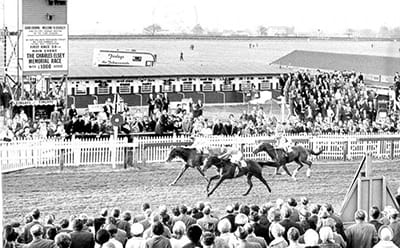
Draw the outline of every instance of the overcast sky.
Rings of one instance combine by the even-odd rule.
[[[189,30],[197,23],[201,24],[204,28],[211,30],[215,29],[222,30],[226,29],[243,30],[247,29],[254,30],[260,25],[269,26],[294,26],[296,32],[314,32],[319,29],[327,33],[343,32],[347,28],[353,28],[357,29],[366,28],[377,30],[383,25],[390,27],[400,26],[400,0],[394,0],[302,0],[250,0],[244,1],[220,0],[98,0],[68,0],[68,20],[70,27],[70,34],[95,33],[112,33],[131,32],[141,33],[143,28],[153,23],[159,23],[164,29],[174,32]],[[5,2],[5,24],[11,28],[15,27],[16,5],[16,0],[0,0],[0,3]]]

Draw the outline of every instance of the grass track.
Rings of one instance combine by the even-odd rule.
[[[224,182],[210,198],[206,198],[205,189],[206,183],[196,170],[189,169],[176,186],[167,186],[177,176],[181,163],[175,162],[167,164],[161,163],[147,165],[147,167],[139,169],[135,168],[111,170],[110,166],[81,167],[67,168],[61,173],[55,168],[43,168],[31,169],[2,175],[3,183],[3,224],[12,221],[21,221],[23,216],[35,207],[39,208],[44,214],[55,213],[57,219],[73,214],[86,213],[90,215],[97,214],[102,207],[118,207],[123,210],[138,211],[142,202],[149,202],[155,207],[161,204],[165,204],[169,207],[181,203],[192,205],[199,201],[209,201],[217,211],[223,211],[226,205],[234,202],[263,204],[268,201],[292,196],[298,199],[302,196],[308,196],[312,202],[331,202],[338,212],[348,187],[358,166],[357,162],[348,163],[315,161],[311,179],[306,178],[304,168],[298,175],[298,182],[294,181],[286,175],[282,175],[272,178],[273,168],[264,168],[263,173],[272,188],[272,194],[268,194],[267,190],[257,179],[253,179],[254,188],[246,198],[241,196],[247,188],[245,177]],[[387,179],[393,193],[400,185],[400,168],[398,162],[374,162],[374,175],[384,175]],[[206,173],[210,176],[216,172],[212,169]],[[292,164],[288,167],[292,172],[296,166]]]

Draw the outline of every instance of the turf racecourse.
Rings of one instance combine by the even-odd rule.
[[[257,179],[253,180],[254,188],[246,198],[241,195],[247,188],[245,177],[224,182],[210,198],[206,197],[205,191],[206,183],[196,170],[189,169],[176,186],[167,186],[177,175],[180,168],[181,162],[147,164],[147,167],[125,169],[119,168],[112,170],[110,166],[102,166],[70,167],[61,172],[56,168],[38,168],[15,172],[2,175],[3,183],[3,224],[12,221],[22,221],[23,216],[37,206],[45,214],[52,213],[56,215],[57,220],[72,214],[86,213],[90,216],[97,214],[102,207],[118,207],[123,210],[138,211],[142,202],[149,202],[154,208],[161,204],[165,204],[170,207],[182,203],[192,205],[199,201],[208,201],[217,210],[217,214],[221,214],[227,204],[236,202],[252,204],[260,204],[279,198],[285,199],[292,196],[298,199],[302,196],[308,196],[312,202],[322,203],[329,202],[338,210],[344,198],[347,189],[358,166],[358,162],[333,162],[315,161],[311,178],[307,180],[304,169],[298,175],[298,181],[294,181],[285,174],[272,178],[273,168],[264,168],[263,173],[272,189],[272,194],[268,193],[265,187]],[[393,192],[400,186],[400,169],[397,161],[385,162],[374,161],[374,175],[385,175]],[[207,172],[209,176],[216,173],[214,168]],[[288,167],[292,172],[296,166],[292,164]]]

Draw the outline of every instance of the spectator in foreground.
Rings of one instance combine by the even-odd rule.
[[[118,229],[115,224],[110,224],[106,225],[105,229],[110,233],[111,237],[109,241],[111,243],[113,243],[116,248],[123,248],[126,242],[126,236],[125,234],[125,238],[120,239],[117,237]]]
[[[58,248],[70,248],[72,241],[71,236],[67,233],[60,233],[55,236],[55,243]]]
[[[190,241],[189,243],[183,246],[183,248],[189,248],[202,247],[201,242],[200,244],[200,239],[202,235],[202,230],[200,226],[196,224],[190,225],[187,231],[187,235]]]
[[[372,248],[378,241],[377,230],[376,232],[375,226],[365,221],[366,217],[366,214],[364,210],[357,210],[354,215],[356,223],[352,225],[346,230],[347,244],[347,248],[357,248],[361,247],[368,248]]]
[[[13,248],[18,247],[16,241],[18,234],[11,225],[5,225],[3,231],[3,248]]]
[[[24,230],[24,231],[19,238],[18,242],[27,244],[30,243],[33,239],[32,235],[30,231],[30,230],[33,226],[38,224],[38,225],[42,226],[42,225],[39,220],[40,216],[40,212],[39,209],[35,209],[32,213],[32,222],[29,223],[25,225]],[[43,230],[42,231],[43,233]]]
[[[333,232],[331,228],[326,226],[324,227],[322,227],[319,232],[321,241],[320,247],[323,248],[340,248],[340,245],[336,243],[335,242],[333,236]]]
[[[170,241],[162,235],[164,231],[164,225],[160,222],[154,222],[151,227],[152,229],[153,236],[149,239],[146,241],[145,246],[147,248],[170,248],[172,247]]]
[[[240,226],[239,226],[235,232],[235,235],[238,239],[238,246],[234,246],[237,247],[254,248],[260,248],[261,246],[260,244],[256,243],[249,242],[247,239],[248,234],[244,227]],[[272,247],[280,247],[278,246],[269,246]],[[284,247],[288,247],[286,246],[281,246]]]
[[[248,223],[244,227],[248,234],[247,239],[250,242],[256,243],[260,244],[261,248],[267,248],[267,244],[265,239],[263,237],[257,236],[254,233],[254,229],[252,225]],[[268,232],[267,230],[266,232]]]
[[[94,238],[93,234],[87,231],[83,231],[83,221],[80,219],[75,219],[72,224],[73,228],[74,231],[70,233],[72,242],[71,244],[71,248],[93,248],[95,244]]]
[[[382,226],[379,230],[379,235],[380,241],[372,248],[399,248],[392,242],[393,234],[393,230],[388,226]]]
[[[397,194],[396,197],[395,197],[398,204],[400,207],[400,186],[397,190]]]
[[[30,248],[54,248],[57,246],[56,245],[53,240],[51,240],[43,239],[44,229],[43,231],[43,226],[42,226],[39,224],[35,224],[30,228],[30,232],[32,236],[32,241],[23,247]]]
[[[131,233],[131,237],[127,242],[125,248],[140,248],[144,247],[145,243],[145,239],[142,237],[144,229],[143,227],[144,226],[139,223],[135,223],[130,227]]]
[[[389,215],[390,227],[393,231],[393,240],[394,244],[400,247],[400,227],[399,212],[395,209],[393,209]]]
[[[270,228],[271,228],[271,233],[274,238],[269,245],[270,248],[283,248],[288,247],[288,244],[284,237],[285,229],[281,224],[272,224]]]
[[[294,227],[292,227],[288,230],[287,235],[289,241],[289,245],[288,248],[303,248],[303,246],[299,244],[300,233],[298,229]]]
[[[190,241],[186,235],[185,234],[186,227],[184,223],[181,221],[177,221],[173,227],[173,232],[172,237],[170,240],[172,247],[173,248],[179,248],[184,246],[184,245],[189,243]]]
[[[219,238],[229,245],[229,247],[234,247],[233,244],[235,243],[236,239],[234,235],[230,232],[231,228],[231,223],[228,218],[224,218],[219,221],[217,228],[220,234]]]
[[[369,223],[374,225],[376,229],[377,232],[383,224],[381,223],[379,219],[381,214],[380,211],[380,210],[377,206],[373,206],[370,211],[370,215],[371,221],[370,219]]]
[[[333,233],[333,239],[335,243],[339,244],[341,248],[346,248],[347,244],[344,240],[342,236],[336,232],[336,225],[335,220],[329,217],[324,221],[322,226],[330,227]]]
[[[304,235],[305,248],[320,248],[319,244],[318,246],[319,241],[319,237],[318,233],[314,230],[312,229],[310,229],[306,231]]]
[[[217,228],[218,219],[211,216],[211,208],[208,206],[206,206],[202,211],[204,215],[202,218],[197,220],[197,224],[201,227],[203,231],[215,232],[215,231]]]
[[[109,242],[111,236],[110,235],[108,231],[104,229],[99,229],[97,233],[96,234],[95,240],[96,242],[96,248],[103,247],[103,245]]]

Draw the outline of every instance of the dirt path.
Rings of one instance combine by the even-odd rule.
[[[279,198],[286,199],[291,196],[297,199],[303,196],[309,197],[311,201],[321,203],[328,202],[332,203],[335,209],[339,210],[348,187],[359,163],[327,163],[316,160],[311,179],[306,178],[304,168],[298,175],[297,183],[285,174],[272,178],[273,168],[264,168],[263,173],[272,189],[272,194],[268,194],[267,190],[257,179],[253,180],[254,185],[253,189],[247,197],[240,196],[247,189],[246,178],[241,178],[224,182],[210,198],[206,198],[205,189],[206,183],[196,170],[189,169],[176,186],[167,186],[178,174],[180,167],[180,163],[160,164],[152,164],[139,170],[133,168],[112,170],[107,166],[68,168],[62,173],[58,172],[58,168],[44,168],[32,169],[3,175],[3,222],[16,221],[21,221],[23,216],[37,206],[44,214],[54,213],[58,219],[74,214],[85,213],[89,215],[95,215],[103,207],[118,207],[123,210],[138,211],[142,202],[148,202],[155,207],[161,204],[171,206],[183,203],[192,205],[199,201],[209,201],[218,211],[223,211],[227,205],[236,202],[252,204],[261,204]],[[386,176],[393,193],[400,185],[400,168],[397,162],[374,162],[374,174]],[[296,166],[292,164],[288,167],[292,172]],[[216,172],[212,169],[206,174],[211,175]]]

